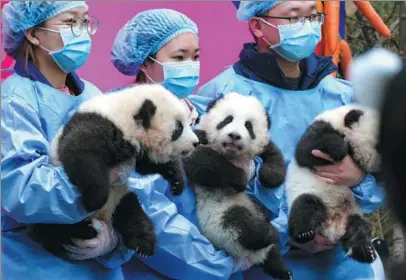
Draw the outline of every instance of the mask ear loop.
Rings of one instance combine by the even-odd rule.
[[[47,28],[43,27],[38,27],[38,29],[40,29],[56,33],[59,33],[60,35],[60,31]],[[53,52],[48,49],[44,47],[40,44],[38,46],[49,53],[50,54]]]
[[[279,30],[278,27],[270,23],[259,17],[257,17],[255,18],[261,21],[267,25],[274,28]],[[266,37],[262,37],[263,40],[269,45],[271,49],[273,49],[278,46],[281,44],[279,43],[274,45],[270,43],[267,39],[264,38]]]
[[[164,65],[164,64],[158,61],[152,57],[150,56],[147,57],[149,58],[155,62],[161,65],[162,66],[162,70]],[[156,82],[151,78],[149,76],[146,72],[144,72],[146,76],[149,80],[155,84],[159,84]],[[164,69],[163,72],[165,72]]]
[[[145,72],[144,71],[145,76],[152,82],[155,84],[158,84]]]

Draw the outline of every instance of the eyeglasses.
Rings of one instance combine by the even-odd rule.
[[[318,14],[314,14],[309,16],[291,17],[287,17],[267,16],[258,16],[261,18],[271,18],[288,20],[290,25],[294,24],[297,24],[299,21],[303,25],[305,24],[306,20],[313,24],[323,24],[325,19],[325,14],[320,13]]]
[[[96,32],[98,27],[99,21],[96,17],[89,17],[85,19],[81,19],[81,18],[76,17],[72,19],[67,23],[52,23],[50,24],[57,25],[70,25],[71,30],[74,36],[78,37],[83,33],[83,29],[85,28],[89,35],[94,35]]]

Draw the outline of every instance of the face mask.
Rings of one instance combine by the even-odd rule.
[[[199,61],[170,62],[166,62],[162,63],[150,57],[153,60],[157,63],[163,66],[164,80],[162,83],[163,86],[174,94],[181,99],[187,98],[193,91],[196,87],[199,81],[200,63]],[[155,83],[148,75],[146,75],[151,81]]]
[[[261,18],[263,22],[270,26],[278,29],[280,38],[280,43],[276,45],[272,45],[263,37],[264,41],[268,43],[272,49],[282,57],[287,60],[292,62],[296,62],[308,57],[313,53],[317,45],[321,39],[321,23],[312,23],[307,19],[304,24],[300,22],[293,24],[281,25],[275,26],[266,21]]]
[[[60,69],[66,73],[69,73],[83,66],[87,59],[90,53],[91,45],[91,41],[89,33],[85,30],[83,30],[80,36],[76,37],[72,32],[71,28],[61,29],[60,31],[39,27],[42,29],[53,32],[60,33],[62,40],[64,44],[63,48],[57,51],[51,51],[47,49],[40,45],[40,47],[48,52],[51,56]]]

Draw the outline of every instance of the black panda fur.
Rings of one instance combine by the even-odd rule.
[[[298,142],[294,159],[289,166],[285,186],[289,212],[289,234],[295,244],[299,247],[303,244],[313,240],[318,233],[322,235],[332,242],[342,241],[343,248],[348,255],[359,262],[371,263],[377,258],[372,247],[368,223],[360,215],[356,201],[350,188],[326,183],[318,179],[312,170],[316,166],[323,166],[331,164],[331,162],[312,155],[311,150],[319,150],[327,154],[336,162],[340,161],[349,154],[365,173],[380,173],[380,155],[377,149],[379,115],[374,110],[358,105],[347,105],[336,109],[329,110],[317,116]]]
[[[202,234],[211,241],[216,248],[225,250],[235,258],[247,258],[253,265],[257,265],[263,268],[264,272],[276,278],[285,279],[291,279],[291,273],[282,261],[278,246],[278,234],[271,224],[266,211],[260,206],[258,202],[245,193],[250,166],[255,156],[260,155],[264,162],[259,177],[264,187],[274,188],[283,184],[286,172],[286,168],[281,152],[269,139],[270,120],[261,104],[255,97],[245,96],[235,93],[230,93],[213,102],[208,108],[206,114],[202,116],[195,132],[198,136],[201,144],[185,161],[185,170],[196,196],[196,212]],[[231,163],[233,168],[227,167]]]
[[[160,173],[171,185],[171,190],[174,195],[179,195],[184,188],[185,178],[181,157],[189,154],[198,143],[198,139],[189,126],[187,110],[175,96],[159,85],[140,85],[118,92],[96,97],[82,104],[65,126],[58,132],[52,143],[51,162],[56,165],[62,165],[70,180],[80,191],[85,209],[89,211],[96,211],[89,219],[73,225],[59,224],[36,224],[31,227],[30,236],[40,243],[46,249],[57,256],[68,257],[62,245],[71,243],[72,238],[88,239],[96,237],[97,233],[91,225],[91,219],[99,219],[118,230],[122,235],[124,244],[129,248],[136,250],[141,256],[151,256],[156,250],[156,240],[153,224],[142,209],[135,192],[131,192],[124,184],[112,184],[111,171],[124,166],[135,166],[135,171],[141,174],[149,174]]]

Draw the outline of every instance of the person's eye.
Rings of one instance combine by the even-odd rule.
[[[175,59],[179,61],[183,61],[184,59],[184,57],[182,56],[175,56]]]
[[[200,55],[195,55],[193,59],[195,60],[199,60]]]

